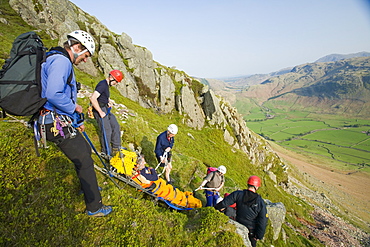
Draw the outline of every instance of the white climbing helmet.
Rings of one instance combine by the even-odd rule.
[[[178,132],[178,128],[175,124],[171,124],[169,125],[167,130],[172,134],[176,135]]]
[[[227,170],[225,166],[222,165],[218,167],[217,170],[223,174],[227,174],[226,173]]]
[[[87,50],[85,50],[77,54],[78,56],[88,51],[90,52],[91,56],[94,54],[95,48],[95,43],[91,35],[88,33],[82,30],[76,30],[67,35],[67,37],[70,41],[70,39],[74,39],[80,42]]]

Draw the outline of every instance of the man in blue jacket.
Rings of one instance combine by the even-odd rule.
[[[63,47],[54,47],[48,52],[46,61],[42,66],[41,76],[42,80],[42,91],[41,96],[48,99],[40,113],[38,124],[41,138],[45,146],[47,140],[56,144],[61,150],[74,164],[80,183],[81,189],[83,192],[88,216],[104,216],[112,212],[112,207],[103,205],[102,200],[98,186],[92,158],[91,157],[91,148],[87,142],[79,131],[84,131],[84,124],[76,121],[83,110],[81,106],[77,104],[77,84],[74,73],[73,65],[77,65],[82,62],[86,62],[88,58],[93,55],[95,48],[95,43],[92,37],[84,31],[77,30],[67,35],[68,40],[64,43]]]
[[[177,125],[173,124],[170,124],[167,129],[167,130],[163,132],[157,137],[155,149],[154,151],[157,159],[160,164],[161,167],[164,167],[165,171],[165,176],[168,183],[172,183],[171,179],[170,178],[170,171],[172,170],[171,157],[172,156],[171,151],[173,147],[174,143],[174,138],[177,133],[178,133],[178,129]]]
[[[268,219],[267,211],[265,203],[259,194],[255,193],[261,185],[261,179],[257,176],[251,176],[248,180],[248,190],[239,191],[241,190],[235,191],[226,197],[220,202],[215,206],[216,209],[222,211],[227,207],[235,203],[236,203],[236,221],[243,225],[247,227],[249,231],[249,239],[251,243],[252,247],[256,247],[257,240],[263,239]]]

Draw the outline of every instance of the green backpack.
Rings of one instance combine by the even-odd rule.
[[[30,116],[36,114],[39,110],[46,102],[46,98],[41,98],[41,65],[45,60],[46,47],[44,47],[42,40],[36,33],[31,31],[20,35],[14,40],[12,48],[10,52],[10,57],[5,63],[0,71],[0,106],[4,111],[17,116]]]

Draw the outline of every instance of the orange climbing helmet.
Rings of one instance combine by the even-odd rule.
[[[124,77],[122,72],[119,70],[113,70],[109,73],[117,82],[121,82]]]
[[[247,183],[249,185],[255,186],[256,187],[260,187],[261,185],[261,179],[257,176],[250,176]]]

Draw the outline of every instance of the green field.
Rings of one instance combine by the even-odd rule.
[[[351,148],[356,148],[360,149],[360,145],[364,151],[370,151],[369,142],[366,142],[370,139],[370,135],[367,135],[366,132],[369,131],[369,127],[354,127],[350,128],[344,129],[339,129],[315,132],[304,136],[304,139],[319,141],[336,144],[337,145],[346,147]]]
[[[281,144],[282,145],[294,149],[294,150],[313,154],[322,156],[351,165],[370,164],[370,156],[369,152],[365,152],[363,151],[350,148],[343,147],[339,147],[335,145],[331,144],[324,144],[317,142],[313,141],[299,140],[291,140],[293,141],[288,141]]]
[[[277,141],[281,141],[300,136],[307,134],[311,132],[320,129],[330,129],[331,127],[327,124],[323,122],[314,120],[313,119],[291,118],[292,117],[287,118],[286,116],[282,117],[277,116],[272,119],[266,119],[265,121],[247,122],[247,126],[257,133],[262,134],[272,140]]]
[[[305,111],[285,111],[281,109],[270,109],[258,107],[253,101],[243,99],[243,101],[239,101],[234,105],[244,117],[249,128],[258,134],[269,140],[273,141],[280,145],[300,153],[304,153],[334,160],[340,163],[345,167],[350,169],[365,168],[370,170],[370,119],[361,119],[337,115],[321,114]]]

